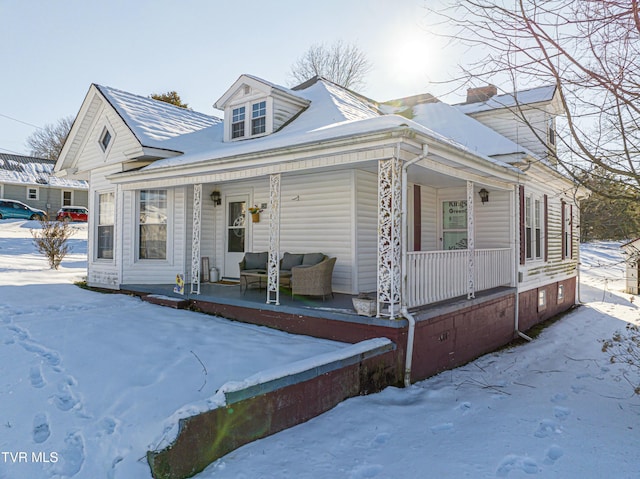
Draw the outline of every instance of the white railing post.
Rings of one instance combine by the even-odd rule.
[[[279,262],[280,240],[280,188],[281,178],[280,174],[271,174],[270,179],[269,214],[269,244],[268,267],[267,295],[266,304],[273,303],[279,306]]]
[[[467,298],[470,299],[475,297],[475,274],[474,270],[475,266],[474,224],[474,183],[471,181],[467,181],[467,249],[468,257],[467,284]]]
[[[191,275],[191,283],[190,290],[191,294],[200,294],[200,270],[201,266],[200,253],[201,231],[201,219],[202,197],[202,184],[194,184],[193,203],[193,218],[192,241]]]
[[[378,256],[377,279],[377,316],[381,317],[381,304],[388,304],[390,319],[394,319],[397,312],[399,312],[401,300],[401,206],[401,160],[396,157],[384,160],[379,160],[378,165]]]

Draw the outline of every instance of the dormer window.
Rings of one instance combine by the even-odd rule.
[[[554,118],[550,118],[548,121],[548,141],[550,146],[555,148],[556,144],[556,139],[555,122]]]
[[[100,137],[99,142],[100,145],[104,153],[105,152],[106,152],[111,142],[112,138],[112,136],[109,130],[105,127]]]
[[[252,130],[252,135],[256,135],[264,133],[266,130],[266,101],[262,101],[252,105],[252,122],[251,126]]]
[[[245,128],[244,124],[245,120],[245,106],[233,109],[232,113],[232,117],[231,134],[232,139],[244,137],[245,135]]]

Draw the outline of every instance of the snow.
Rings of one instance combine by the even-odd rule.
[[[361,135],[367,135],[401,129],[410,128],[424,135],[474,155],[489,163],[516,173],[521,172],[506,162],[480,154],[477,147],[468,147],[453,138],[401,116],[392,114],[382,115],[367,101],[329,82],[319,80],[308,88],[294,92],[299,96],[310,101],[310,106],[292,122],[279,131],[266,136],[245,141],[223,142],[221,134],[205,148],[201,149],[194,148],[190,153],[156,161],[142,169],[141,172],[180,167],[218,160],[232,160],[239,156],[335,140]]]
[[[625,293],[620,243],[605,242],[582,245],[581,297],[586,303],[544,330],[533,342],[486,355],[472,363],[402,389],[389,387],[380,393],[349,399],[328,412],[301,425],[247,445],[223,457],[198,475],[196,479],[245,478],[463,478],[528,477],[555,478],[640,477],[640,401],[624,377],[634,378],[623,366],[610,363],[599,342],[638,319],[638,305]],[[166,428],[176,423],[174,415],[200,402],[214,401],[216,389],[262,379],[314,363],[322,355],[332,358],[345,354],[344,344],[297,336],[186,311],[149,304],[132,297],[83,290],[71,283],[84,277],[86,265],[86,225],[74,225],[73,250],[57,272],[48,269],[45,259],[35,252],[29,232],[38,222],[3,220],[0,229],[0,478],[150,478],[144,455]]]
[[[519,91],[515,94],[506,94],[493,96],[488,101],[455,105],[460,111],[466,114],[470,114],[497,109],[514,107],[518,104],[523,105],[531,104],[551,100],[556,92],[556,85],[545,85],[527,90]]]
[[[53,175],[53,171],[55,162],[32,157],[27,157],[3,153],[0,153],[0,183],[40,185],[47,185],[62,188],[72,188],[87,189],[88,185],[87,181],[64,178],[60,178]]]

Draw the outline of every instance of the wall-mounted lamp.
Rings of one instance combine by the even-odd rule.
[[[219,206],[221,203],[221,194],[219,191],[215,190],[211,192],[210,197],[215,206]]]
[[[478,193],[481,199],[482,204],[483,204],[489,201],[489,191],[488,191],[484,188],[482,188]]]

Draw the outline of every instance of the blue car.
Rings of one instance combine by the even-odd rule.
[[[0,220],[3,219],[15,218],[20,219],[43,220],[47,218],[47,213],[41,210],[32,208],[25,204],[14,200],[0,199]]]

